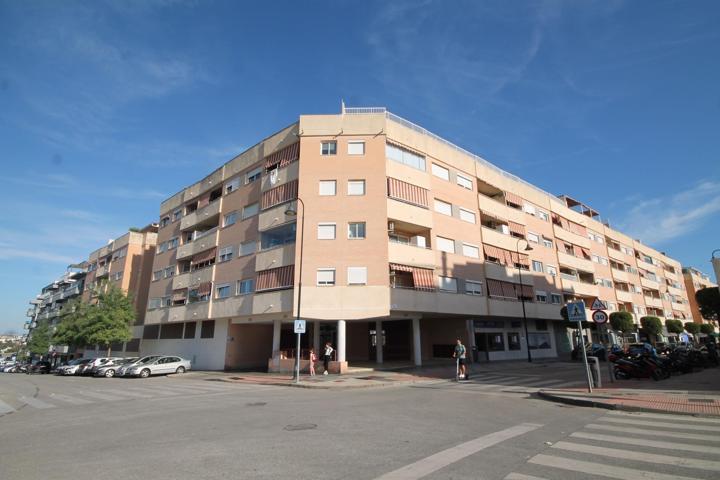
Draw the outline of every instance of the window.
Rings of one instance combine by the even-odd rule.
[[[459,217],[460,219],[469,223],[475,224],[476,222],[476,218],[475,213],[469,210],[463,208],[459,208]]]
[[[347,194],[351,196],[361,195],[365,195],[365,180],[349,180],[347,188]]]
[[[386,157],[391,160],[398,162],[422,171],[426,171],[426,167],[425,158],[407,150],[390,144],[386,144]]]
[[[544,221],[549,221],[549,214],[546,212],[542,210],[537,209],[536,212],[538,218]]]
[[[487,333],[488,351],[504,351],[504,337],[503,333],[499,332]]]
[[[240,178],[238,177],[226,182],[225,187],[225,193],[227,194],[232,192],[238,189],[240,185]]]
[[[257,214],[258,214],[259,209],[259,205],[256,201],[256,203],[250,204],[244,207],[242,213],[242,219],[246,219]]]
[[[319,183],[319,196],[332,196],[336,195],[336,180],[321,180]]]
[[[166,217],[162,217],[160,221],[160,228],[164,227],[170,223],[170,217],[168,216],[164,216]]]
[[[539,349],[551,349],[551,342],[549,333],[538,333],[532,332],[528,334],[528,345],[530,350]]]
[[[465,293],[470,295],[474,295],[483,296],[483,286],[482,282],[477,281],[465,280]]]
[[[473,188],[472,184],[472,180],[460,174],[457,174],[457,184],[460,186],[469,190],[472,190]]]
[[[225,215],[224,217],[223,226],[226,227],[235,224],[237,219],[237,213],[236,211]]]
[[[446,292],[457,293],[457,279],[450,277],[438,276],[438,286],[440,291]]]
[[[547,293],[543,291],[536,291],[536,293],[535,298],[537,302],[543,303],[547,303],[548,297],[547,298]]]
[[[294,243],[296,236],[296,223],[292,222],[263,232],[261,232],[260,245],[260,249],[263,250],[283,245]]]
[[[530,203],[524,202],[523,206],[523,210],[527,213],[531,215],[536,215],[536,209],[534,205]]]
[[[553,276],[557,276],[557,270],[555,266],[550,265],[546,265],[546,273],[549,275]]]
[[[507,334],[508,346],[508,350],[512,350],[510,351],[517,350],[521,350],[521,346],[519,333],[515,332],[508,332]]]
[[[248,184],[253,182],[261,178],[262,172],[262,167],[258,167],[246,173],[245,180],[245,184]]]
[[[153,281],[155,281],[159,280],[163,278],[163,270],[153,271]]]
[[[436,212],[449,216],[452,216],[452,205],[449,203],[436,199],[434,201],[434,208]]]
[[[177,210],[173,212],[173,222],[177,221],[178,220],[182,217],[182,210]]]
[[[188,294],[188,303],[194,303],[204,301],[208,301],[210,298],[211,289],[205,288],[201,289],[198,287],[189,289]]]
[[[252,293],[254,290],[254,279],[244,279],[237,282],[237,289],[236,293],[239,295],[244,295]]]
[[[558,294],[551,294],[550,297],[551,303],[554,304],[561,304],[561,296]]]
[[[527,232],[527,239],[529,242],[538,243],[539,243],[539,236],[536,234],[531,232]]]
[[[612,311],[616,311],[617,309],[616,304],[611,302],[608,302],[607,304],[608,310]]]
[[[548,329],[548,325],[546,320],[542,320],[538,319],[536,320],[535,321],[535,329],[539,331],[547,331]]]
[[[474,258],[479,258],[480,254],[479,248],[476,246],[468,244],[463,243],[462,247],[464,256]]]
[[[335,286],[335,269],[317,269],[317,286]]]
[[[202,322],[201,327],[201,333],[200,338],[214,338],[215,322],[214,320],[208,320]]]
[[[224,298],[228,298],[231,294],[231,289],[229,284],[224,284],[216,287],[216,298],[220,299]]]
[[[176,267],[175,265],[172,265],[165,268],[164,273],[165,278],[170,278],[174,276]]]
[[[321,240],[330,240],[336,238],[336,224],[332,223],[319,223],[317,229],[317,238]]]
[[[542,239],[542,243],[544,247],[551,248],[553,247],[553,241],[543,236]]]
[[[328,155],[336,155],[337,149],[337,142],[335,141],[324,141],[322,142],[321,143],[321,155],[327,156]]]
[[[532,263],[532,267],[533,271],[542,273],[544,271],[542,262],[533,260]]]
[[[250,255],[256,252],[257,248],[257,242],[255,241],[247,241],[249,242],[244,242],[240,244],[239,251],[239,256],[243,256]]]
[[[352,222],[348,224],[348,238],[353,239],[362,239],[366,238],[366,226],[365,222]]]
[[[218,258],[219,256],[219,262],[223,262],[231,260],[233,256],[233,250],[234,250],[232,246],[227,246],[229,247],[220,248]]]
[[[347,281],[348,285],[367,285],[367,267],[348,267],[347,276]]]
[[[172,237],[168,242],[167,250],[173,249],[178,247],[179,243],[179,237]]]
[[[122,271],[118,272],[115,272],[113,275],[113,279],[114,281],[118,281],[122,279],[123,273]]]
[[[444,252],[451,253],[455,253],[455,244],[454,240],[442,237],[437,236],[436,239],[437,249]]]
[[[148,303],[148,307],[149,309],[153,309],[160,308],[162,305],[162,299],[160,298],[151,298]]]
[[[434,163],[432,163],[431,168],[432,174],[437,177],[447,181],[449,181],[449,171],[448,169]]]
[[[348,155],[365,155],[365,141],[348,141]]]
[[[157,245],[156,250],[158,254],[162,253],[166,250],[167,244],[164,242]]]

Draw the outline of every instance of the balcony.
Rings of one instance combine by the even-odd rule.
[[[514,208],[509,207],[504,203],[489,197],[483,194],[478,194],[478,201],[480,210],[497,218],[521,224],[526,224],[526,214],[523,212]]]
[[[432,212],[428,209],[406,203],[392,199],[387,199],[388,217],[412,224],[418,225],[427,228],[432,228]]]
[[[514,267],[509,267],[495,263],[487,262],[484,263],[485,275],[488,278],[515,283],[520,283],[519,280],[518,268]],[[533,285],[533,276],[537,274],[524,269],[522,275],[523,284],[529,285]]]
[[[682,297],[686,296],[684,290],[668,285],[667,287],[668,293],[678,296]]]
[[[208,223],[212,222],[217,225],[217,220],[219,217],[221,201],[218,199],[208,205],[185,216],[181,219],[180,226],[180,230],[188,230],[203,222]]]
[[[612,248],[608,245],[608,254],[609,258],[613,259],[620,263],[624,263],[626,260],[626,256],[624,253],[619,250]]]
[[[557,238],[582,247],[588,249],[591,247],[591,243],[589,239],[580,235],[574,233],[566,230],[562,228],[557,225],[553,225],[553,232],[555,237]]]
[[[109,268],[108,265],[103,265],[105,266],[98,267],[95,272],[95,277],[98,278],[108,276],[109,272]]]
[[[593,283],[581,282],[578,277],[562,273],[560,274],[562,283],[563,291],[570,292],[580,295],[598,297],[599,293],[598,286]]]
[[[624,271],[619,270],[612,268],[611,271],[612,276],[614,280],[621,281],[626,283],[630,282],[628,273]]]
[[[212,189],[216,188],[222,184],[223,174],[223,167],[221,167],[199,182],[185,189],[183,193],[183,202],[187,202],[192,199]]]
[[[278,169],[274,184],[271,180],[271,175],[267,174],[262,176],[261,185],[261,191],[267,191],[279,185],[293,181],[298,179],[299,175],[299,162],[294,162],[285,167]]]
[[[512,236],[490,228],[483,226],[481,228],[482,242],[492,245],[505,250],[516,252],[518,245],[518,238]]]
[[[615,291],[616,299],[621,302],[632,303],[633,301],[633,295],[631,292],[617,289]]]
[[[177,247],[176,252],[176,258],[178,260],[190,257],[196,254],[217,246],[218,228],[216,227],[200,234],[191,242]]]
[[[390,311],[447,313],[451,314],[476,315],[488,315],[488,297],[444,292],[428,292],[411,289],[399,288],[390,288]]]
[[[561,251],[558,251],[558,258],[560,265],[561,265],[588,272],[594,272],[594,265],[592,261],[583,258],[579,258],[573,255],[570,255]]]
[[[644,298],[646,306],[652,307],[663,308],[663,303],[661,298],[651,297],[645,296]]]
[[[242,295],[240,296],[233,296],[221,299],[214,299],[212,306],[212,314],[213,318],[223,318],[250,315],[253,313],[253,295]]]
[[[213,266],[190,272],[174,276],[172,280],[172,289],[176,290],[198,285],[202,283],[211,282],[213,278]]]
[[[255,266],[255,271],[259,271],[291,265],[295,265],[295,244],[288,244],[279,246],[258,252],[256,255]]]
[[[285,312],[293,312],[294,298],[294,289],[279,290],[256,293],[253,296],[252,315],[271,314]]]
[[[641,276],[640,278],[640,282],[642,286],[653,290],[659,290],[660,286],[659,282],[658,281],[647,278]]]
[[[429,248],[415,245],[396,242],[391,240],[388,246],[389,258],[389,262],[404,265],[415,266],[427,268],[434,268],[435,262],[435,252]]]

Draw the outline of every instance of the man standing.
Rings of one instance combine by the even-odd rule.
[[[461,339],[457,337],[456,344],[454,349],[453,358],[457,359],[459,374],[457,379],[467,379],[466,372],[466,347],[462,343]]]

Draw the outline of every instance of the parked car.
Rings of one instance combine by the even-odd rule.
[[[116,376],[131,376],[129,373],[130,369],[137,365],[142,365],[153,362],[157,359],[161,357],[160,355],[153,355],[149,356],[145,356],[140,358],[134,362],[123,366],[116,370]]]
[[[593,356],[597,357],[601,361],[605,361],[607,357],[607,352],[606,347],[600,344],[594,343],[586,343],[585,346],[586,356]],[[572,360],[576,360],[581,357],[580,352],[580,346],[576,346],[573,350],[571,354]]]
[[[76,375],[80,367],[92,361],[92,359],[82,358],[80,359],[76,359],[72,360],[66,365],[57,368],[56,372],[61,375]]]
[[[46,361],[42,360],[37,362],[36,362],[29,367],[26,373],[31,374],[48,374],[52,368],[51,362]]]
[[[158,375],[176,373],[183,373],[191,369],[190,361],[174,356],[163,356],[144,362],[138,362],[126,367],[125,376],[137,376],[142,378],[146,378],[152,375]]]
[[[0,370],[4,373],[14,373],[14,372],[17,367],[17,362],[9,362],[4,364]]]
[[[103,376],[109,378],[116,376],[117,370],[124,366],[130,365],[138,360],[138,357],[129,357],[131,358],[114,359],[98,367],[93,374],[95,376]]]
[[[94,359],[81,367],[78,372],[79,375],[94,375],[95,372],[99,367],[104,365],[111,361],[120,359],[120,357],[99,357]]]

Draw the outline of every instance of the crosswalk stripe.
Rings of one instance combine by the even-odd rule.
[[[607,442],[615,444],[640,445],[650,447],[673,450],[677,450],[710,454],[715,454],[720,455],[720,447],[715,447],[703,445],[687,444],[644,439],[628,438],[618,436],[604,435],[595,433],[575,432],[569,436],[579,438],[601,442]]]
[[[645,435],[670,437],[682,439],[701,440],[720,442],[720,436],[716,435],[693,434],[659,430],[653,430],[625,427],[611,425],[589,424],[584,427],[590,429],[611,431],[617,433],[627,433]]]
[[[73,397],[55,393],[51,393],[50,396],[52,399],[56,399],[64,402],[76,405],[85,405],[93,403],[92,401]]]
[[[593,475],[601,476],[623,480],[635,480],[639,478],[651,478],[654,480],[697,480],[697,478],[652,472],[629,468],[597,463],[539,454],[529,460],[528,463]]]
[[[547,480],[547,479],[540,477],[512,472],[505,477],[504,480]]]
[[[80,393],[85,396],[101,400],[112,401],[122,400],[126,398],[115,395],[109,395],[93,391],[81,391]]]
[[[133,391],[128,389],[124,390],[107,389],[104,391],[121,396],[129,397],[142,398],[150,398],[153,396]]]
[[[28,397],[22,396],[18,398],[24,403],[34,408],[41,409],[55,408],[55,405],[45,402],[39,399],[32,397]]]
[[[15,410],[15,409],[9,405],[0,400],[0,415],[2,415],[16,411]]]
[[[681,418],[678,418],[676,423],[647,420],[623,418],[603,417],[595,421],[604,422],[626,424],[643,426],[671,428],[688,430],[711,431],[720,432],[720,426],[692,425],[683,424]]]
[[[217,391],[223,391],[229,388],[225,386],[209,385],[191,385],[193,384],[183,385],[175,384],[173,385],[164,385],[160,388],[179,388],[192,390],[194,389],[206,391],[214,390]]]
[[[720,471],[720,462],[656,454],[611,448],[599,447],[591,445],[571,443],[561,441],[554,444],[551,448],[576,452],[637,461],[658,464],[670,465],[715,471]]]
[[[683,422],[707,423],[714,424],[720,424],[720,419],[716,418],[695,417],[687,415],[680,416],[668,414],[650,413],[640,413],[620,411],[609,411],[608,415],[620,417],[638,418],[639,419],[644,418],[666,420],[679,420]]]

